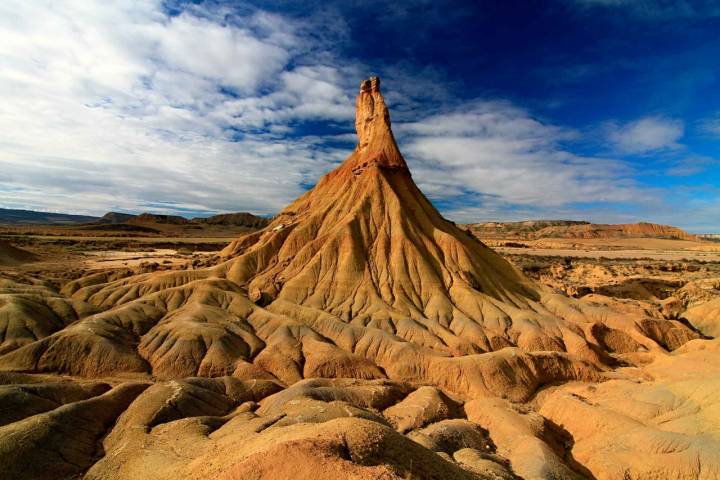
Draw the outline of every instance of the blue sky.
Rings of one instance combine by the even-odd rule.
[[[599,222],[649,221],[677,225],[694,232],[720,232],[720,29],[720,1],[586,0],[475,2],[446,1],[226,2],[130,1],[8,1],[0,6],[0,207],[97,214],[110,210],[176,213],[189,216],[243,210],[266,215],[275,213],[342,161],[354,147],[353,102],[360,80],[372,74],[381,75],[396,135],[417,183],[448,218],[461,222],[539,218],[584,219]]]

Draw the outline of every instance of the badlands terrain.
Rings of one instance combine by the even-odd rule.
[[[579,222],[536,222],[457,225],[444,219],[418,188],[394,139],[377,77],[362,82],[356,105],[357,147],[342,164],[271,220],[235,216],[210,222],[114,215],[67,224],[41,226],[15,223],[0,229],[0,473],[2,479],[443,479],[714,479],[720,477],[720,342],[720,246],[671,227],[647,224],[595,225]]]

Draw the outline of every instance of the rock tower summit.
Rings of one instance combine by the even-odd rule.
[[[398,148],[392,132],[389,112],[380,90],[380,81],[379,77],[374,76],[361,82],[360,89],[356,102],[356,120],[355,124],[358,137],[358,145],[355,152],[354,170],[362,170],[368,166],[376,165],[382,168],[399,169],[407,169],[407,165]]]

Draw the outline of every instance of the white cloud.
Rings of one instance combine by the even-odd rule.
[[[272,214],[304,191],[301,185],[315,180],[343,155],[309,137],[279,139],[278,135],[293,130],[287,123],[312,118],[352,119],[352,103],[346,90],[336,85],[342,78],[336,66],[314,65],[292,68],[287,63],[300,59],[308,46],[295,33],[295,25],[285,19],[262,12],[243,17],[198,10],[173,17],[164,14],[159,1],[126,1],[106,2],[1,2],[0,7],[0,166],[0,195],[4,206],[100,214],[107,209],[144,210],[190,209],[200,211],[240,210]]]
[[[632,169],[627,165],[614,159],[584,157],[573,154],[563,147],[563,143],[577,138],[576,132],[544,123],[531,117],[526,111],[505,102],[477,102],[453,112],[433,116],[418,122],[398,126],[403,150],[411,162],[414,174],[422,189],[432,197],[441,200],[464,195],[469,197],[470,208],[466,205],[452,209],[449,213],[459,220],[470,221],[479,217],[478,205],[483,211],[483,216],[504,210],[545,212],[560,211],[565,205],[581,203],[634,201],[648,195],[631,180]]]
[[[684,125],[681,120],[668,118],[660,116],[650,116],[622,125],[612,124],[608,125],[608,139],[621,153],[640,154],[662,150],[679,148],[678,140],[684,135]]]
[[[255,37],[253,33],[245,29],[218,24],[184,13],[158,28],[158,49],[159,59],[170,69],[178,69],[188,73],[213,80],[220,84],[236,88],[243,92],[253,92],[262,82],[267,82],[283,70],[290,57],[289,47],[295,42],[284,35],[278,36],[271,34],[266,38],[260,39]],[[271,27],[277,28],[278,24]]]

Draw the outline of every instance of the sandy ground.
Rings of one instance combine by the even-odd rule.
[[[6,236],[6,240],[37,255],[38,261],[25,266],[34,270],[66,268],[70,265],[83,270],[91,270],[138,267],[147,264],[157,263],[164,268],[182,268],[193,260],[193,256],[203,258],[212,254],[206,250],[219,250],[229,242],[228,238],[207,236],[187,237],[98,237],[62,235],[25,235],[21,237]],[[720,262],[720,243],[648,238],[574,239],[547,238],[543,239],[519,241],[515,239],[482,239],[485,243],[503,255],[625,260],[644,259],[673,262],[681,261]]]
[[[608,250],[619,249],[660,250],[684,250],[720,252],[720,243],[712,242],[701,242],[682,240],[655,238],[607,238],[601,239],[545,238],[528,242],[528,244],[540,248],[544,247],[553,248],[598,249],[604,249]]]
[[[132,236],[88,236],[66,235],[23,235],[22,237],[27,239],[60,240],[74,241],[119,242],[148,243],[148,244],[173,242],[174,243],[187,243],[191,244],[202,243],[215,243],[224,245],[228,243],[236,237],[221,236],[213,237],[154,237]],[[9,236],[8,239],[13,240]]]
[[[83,267],[89,270],[94,270],[111,268],[134,267],[139,266],[144,263],[150,263],[154,262],[168,266],[173,265],[184,265],[188,263],[188,255],[179,255],[177,251],[173,249],[155,249],[148,252],[132,252],[112,250],[104,251],[94,251],[84,252],[89,258],[83,262]]]
[[[685,260],[689,261],[720,262],[720,244],[711,242],[697,242],[681,240],[649,238],[576,239],[552,238],[527,241],[521,241],[510,239],[482,239],[486,244],[504,255],[524,255],[568,257],[572,258],[645,259],[676,261]]]

